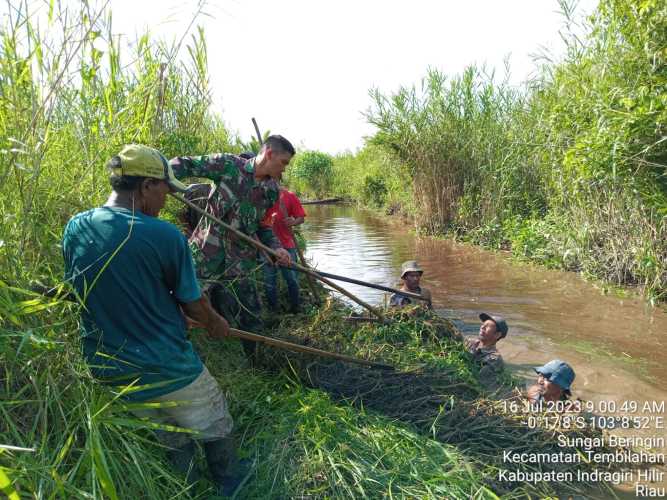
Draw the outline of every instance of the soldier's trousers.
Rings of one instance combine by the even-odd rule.
[[[224,278],[209,289],[209,296],[213,307],[220,314],[234,327],[254,333],[259,333],[262,324],[261,317],[261,308],[255,285],[251,280],[245,277],[236,277],[234,278]],[[246,340],[241,340],[247,357],[251,357],[255,354],[256,343]]]

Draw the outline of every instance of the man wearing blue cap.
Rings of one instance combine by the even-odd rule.
[[[483,385],[489,389],[493,389],[497,388],[497,378],[502,372],[504,365],[503,359],[496,347],[497,342],[508,334],[508,327],[505,319],[500,316],[492,316],[486,313],[479,314],[481,322],[478,338],[472,339],[465,339],[465,346],[468,351],[476,362],[480,364],[480,380]]]
[[[571,393],[570,391],[571,385],[575,378],[575,373],[571,366],[562,360],[555,359],[542,366],[535,368],[538,378],[537,383],[528,389],[528,399],[533,403],[538,403],[543,401],[552,402],[563,400],[567,400]]]

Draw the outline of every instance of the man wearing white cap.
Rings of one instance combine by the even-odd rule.
[[[421,295],[425,298],[424,304],[428,309],[432,309],[431,294],[430,290],[420,286],[420,280],[424,271],[415,260],[403,262],[401,269],[401,278],[402,284],[400,290]],[[390,307],[401,307],[412,304],[412,298],[395,293],[390,297]]]

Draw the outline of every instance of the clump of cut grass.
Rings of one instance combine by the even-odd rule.
[[[449,321],[418,308],[389,312],[390,324],[350,325],[341,320],[350,312],[342,306],[329,303],[315,317],[287,320],[273,334],[309,345],[394,364],[397,368],[396,372],[368,368],[324,359],[316,360],[307,355],[263,350],[260,358],[263,365],[275,368],[282,366],[309,386],[325,390],[334,400],[351,404],[362,411],[383,417],[425,437],[454,447],[471,462],[481,486],[497,493],[527,493],[545,495],[581,493],[582,488],[608,488],[604,485],[571,482],[531,484],[511,483],[497,480],[499,471],[508,468],[502,457],[505,450],[549,453],[582,454],[581,448],[560,446],[557,436],[563,434],[573,437],[602,437],[602,433],[588,422],[573,424],[576,414],[551,414],[545,419],[535,419],[536,425],[528,425],[529,418],[534,418],[534,412],[516,390],[505,386],[504,400],[491,399],[480,384],[478,367],[464,349],[460,335]],[[556,461],[540,464],[513,464],[514,470],[568,472],[606,467],[599,464],[575,463],[569,464]],[[597,452],[614,451],[604,445],[593,450]],[[617,470],[619,465],[608,464],[608,470]],[[505,374],[504,381],[515,382],[510,375]]]

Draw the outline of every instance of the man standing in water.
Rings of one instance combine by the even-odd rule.
[[[183,191],[186,187],[176,180],[164,156],[156,150],[142,145],[128,145],[107,164],[111,172],[110,182],[113,190],[104,206],[78,214],[69,221],[62,236],[66,279],[71,282],[84,306],[82,310],[82,345],[84,355],[95,377],[117,388],[125,398],[134,402],[155,403],[178,402],[178,406],[147,407],[135,412],[155,423],[195,430],[194,438],[203,444],[210,471],[219,491],[231,495],[245,476],[244,465],[237,460],[235,447],[230,435],[233,424],[224,395],[186,337],[186,323],[182,312],[203,326],[211,338],[222,339],[229,335],[229,327],[225,319],[216,313],[202,295],[196,279],[193,259],[185,239],[176,226],[157,218],[170,191]],[[158,437],[168,448],[167,454],[174,467],[192,483],[198,479],[194,462],[196,446],[188,433],[157,431]]]
[[[255,158],[247,159],[231,154],[214,154],[195,157],[176,157],[169,161],[177,179],[192,177],[206,178],[214,181],[215,187],[206,202],[206,211],[249,236],[259,236],[260,221],[267,209],[274,205],[278,199],[279,189],[277,182],[295,153],[292,143],[280,135],[273,135],[268,137]],[[252,274],[259,266],[257,248],[241,240],[232,231],[225,231],[206,217],[202,217],[189,240],[200,277],[216,282],[208,291],[215,309],[244,330],[257,332],[260,328],[260,305]],[[270,234],[264,242],[280,254],[279,265],[290,265],[290,256],[274,235]],[[255,343],[243,340],[243,349],[251,360],[255,351]]]
[[[508,332],[508,327],[505,319],[500,316],[492,316],[486,313],[479,314],[481,323],[478,337],[474,339],[465,339],[464,344],[466,349],[480,366],[480,380],[487,389],[496,389],[498,376],[502,373],[504,365],[503,359],[496,347],[497,342],[501,339],[505,338]]]
[[[570,390],[571,385],[575,378],[575,372],[569,364],[558,359],[555,359],[540,367],[534,369],[538,376],[537,383],[529,388],[527,392],[527,397],[531,403],[550,402],[555,402],[568,399],[571,394]]]
[[[401,269],[401,280],[402,282],[400,290],[421,295],[426,299],[423,303],[428,309],[432,309],[431,294],[430,290],[420,286],[420,280],[424,272],[415,260],[403,262]],[[402,307],[411,304],[413,299],[409,297],[395,293],[390,297],[390,307]]]

